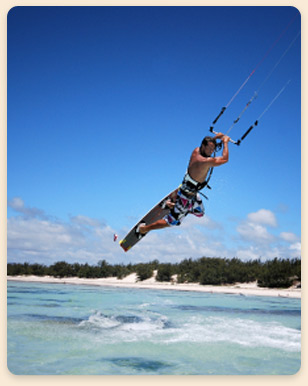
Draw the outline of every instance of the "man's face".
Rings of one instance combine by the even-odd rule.
[[[215,146],[213,142],[208,142],[206,146],[204,145],[202,145],[204,150],[204,154],[206,154],[206,156],[210,157],[215,150]]]

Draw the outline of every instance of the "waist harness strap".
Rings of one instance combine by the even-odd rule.
[[[202,183],[199,182],[192,179],[188,173],[186,173],[183,180],[181,188],[183,191],[187,191],[190,193],[195,193],[202,189],[207,185],[207,181],[205,181]]]

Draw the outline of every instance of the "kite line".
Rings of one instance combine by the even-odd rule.
[[[226,106],[222,107],[221,110],[210,126],[210,132],[217,134],[214,130],[214,126],[225,111],[231,104],[247,83],[271,52],[284,35],[289,28],[291,26],[298,15],[298,13],[288,24],[271,46],[266,52],[262,58],[255,67],[239,88],[231,98]],[[287,48],[276,63],[250,99],[246,104],[244,108],[240,113],[226,133],[227,135],[239,121],[242,116],[251,104],[257,97],[260,90],[270,78],[282,60],[284,58],[300,35],[300,30],[295,37],[291,42]],[[242,141],[251,131],[256,125],[257,127],[259,121],[263,116],[269,109],[276,100],[283,92],[290,82],[292,80],[289,80],[276,95],[270,102],[253,125],[251,125],[241,138],[237,141],[230,139],[230,143],[231,142],[239,146]]]

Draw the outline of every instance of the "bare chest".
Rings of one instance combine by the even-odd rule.
[[[210,166],[208,164],[204,163],[192,158],[189,163],[188,170],[189,175],[195,180],[202,183],[203,182],[205,181],[207,175],[210,168]]]

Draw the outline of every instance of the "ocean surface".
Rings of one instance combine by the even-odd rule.
[[[99,375],[211,375],[294,374],[299,371],[301,363],[301,315],[299,299],[216,294],[167,290],[156,290],[22,282],[8,281],[8,343],[7,360],[8,368],[13,374],[46,375],[66,374]]]

